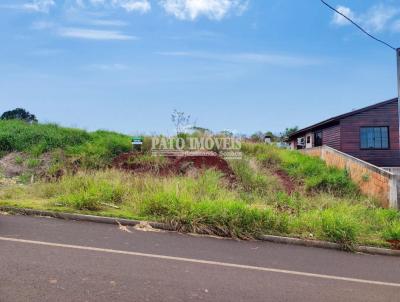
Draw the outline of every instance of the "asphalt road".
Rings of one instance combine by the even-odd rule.
[[[363,255],[320,249],[260,242],[247,242],[185,235],[168,232],[144,232],[128,228],[128,232],[111,225],[60,220],[48,218],[0,215],[0,302],[17,301],[216,301],[336,301],[400,301],[400,259],[395,257]]]

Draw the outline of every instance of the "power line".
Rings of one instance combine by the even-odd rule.
[[[358,24],[347,16],[339,11],[323,0],[321,0],[322,3],[335,12],[342,16],[354,25],[361,31],[368,36],[373,39],[396,51],[396,48],[388,43],[382,40],[377,38],[368,32]]]

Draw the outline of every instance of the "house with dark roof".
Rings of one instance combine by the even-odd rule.
[[[328,119],[300,130],[292,134],[289,138],[290,145],[292,149],[307,149],[316,147],[326,145],[377,166],[382,167],[400,167],[399,122],[399,111],[398,98],[379,103],[334,117]]]

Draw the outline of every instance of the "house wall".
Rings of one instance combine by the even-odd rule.
[[[399,133],[399,123],[397,102],[393,102],[388,104],[360,113],[345,118],[340,121],[341,134],[341,142],[339,148],[332,147],[346,153],[375,165],[387,167],[400,166]],[[390,150],[362,150],[360,147],[360,127],[364,126],[388,126],[389,128]]]
[[[338,150],[340,150],[341,146],[341,128],[340,124],[338,125],[332,126],[328,128],[323,129],[323,135],[322,133],[323,139],[323,145],[326,145]]]

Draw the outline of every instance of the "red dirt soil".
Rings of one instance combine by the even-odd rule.
[[[396,250],[400,250],[400,240],[389,240],[387,241],[391,244],[391,248]]]
[[[196,154],[175,155],[168,155],[164,156],[166,160],[165,163],[158,165],[130,163],[135,157],[143,156],[143,153],[129,152],[131,153],[124,153],[117,157],[113,161],[113,167],[133,172],[134,173],[151,173],[164,176],[169,175],[183,175],[194,169],[200,170],[207,169],[214,169],[223,173],[228,179],[232,181],[236,179],[234,173],[227,162],[216,154],[215,152],[204,153],[200,155]]]
[[[275,171],[276,176],[279,178],[286,191],[287,194],[290,195],[295,191],[296,187],[295,183],[293,181],[286,172],[285,172],[281,170],[276,170],[278,171]]]

